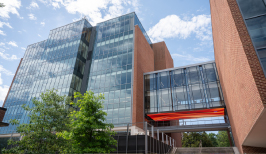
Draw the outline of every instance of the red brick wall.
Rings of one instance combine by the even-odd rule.
[[[2,122],[6,111],[4,109],[0,109],[0,122]]]
[[[13,84],[15,78],[19,69],[21,63],[23,59],[24,58],[21,58],[20,62],[17,68],[16,72],[14,76],[11,84],[9,88],[8,92],[6,96],[3,104],[2,107],[4,107],[4,105],[9,94],[11,88]]]
[[[253,147],[247,146],[242,146],[244,152],[247,153],[266,153],[266,148]]]
[[[170,134],[171,138],[173,138],[175,141],[175,146],[178,147],[182,147],[182,140],[181,133],[172,133]]]
[[[135,26],[135,33],[134,56],[134,62],[133,95],[133,104],[132,123],[141,122],[145,121],[144,120],[144,80],[143,75],[144,73],[173,67],[173,60],[166,46],[165,42],[161,42],[153,44],[153,49],[152,49],[141,31],[138,26]],[[181,147],[181,134],[179,133],[173,133],[168,135],[173,136],[177,143],[177,146]],[[143,124],[137,124],[138,127],[143,128]]]
[[[215,57],[218,73],[220,78],[224,96],[235,142],[236,145],[241,153],[246,149],[241,147],[245,139],[264,108],[263,104],[265,101],[266,81],[250,38],[241,15],[239,9],[235,0],[210,0],[213,34]]]
[[[174,63],[171,55],[164,41],[165,51],[165,56],[166,64],[166,68],[173,68],[174,67]]]
[[[173,60],[170,54],[164,41],[162,42],[152,44],[152,48],[154,52],[154,63],[155,71],[158,70],[162,70],[168,68],[172,68],[174,67],[173,62]]]
[[[134,69],[133,76],[134,74],[133,81],[133,106],[132,119],[132,123],[139,122],[144,122],[144,80],[143,75],[145,72],[149,72],[154,71],[154,56],[153,51],[150,46],[139,27],[135,25],[135,30],[134,57]]]

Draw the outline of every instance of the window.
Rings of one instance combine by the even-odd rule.
[[[245,19],[256,16],[261,15],[266,13],[266,9],[265,0],[238,0],[238,5],[239,3],[240,8]]]
[[[170,86],[169,76],[169,72],[161,72],[163,73],[159,73],[159,85],[160,89],[162,89],[170,87],[169,84]]]
[[[199,76],[198,72],[197,67],[193,67],[189,68],[189,74],[188,72],[190,81],[189,83],[192,84],[199,83]]]

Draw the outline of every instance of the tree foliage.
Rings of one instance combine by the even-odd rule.
[[[183,147],[199,147],[200,141],[201,139],[202,143],[202,147],[213,147],[213,145],[207,133],[205,132],[190,132],[188,133],[183,133],[182,146]]]
[[[219,131],[217,135],[217,139],[218,147],[230,147],[230,143],[227,132],[225,131]]]
[[[4,7],[6,6],[2,3],[0,3],[0,7]]]
[[[72,103],[73,107],[80,109],[77,111],[73,111],[70,115],[71,123],[66,126],[73,129],[68,130],[61,133],[57,133],[58,137],[62,137],[68,140],[72,145],[68,148],[66,148],[64,152],[73,153],[110,153],[111,151],[115,151],[114,146],[117,146],[117,141],[111,136],[115,134],[111,129],[114,125],[105,123],[105,117],[107,114],[100,109],[103,108],[102,101],[105,97],[100,93],[99,96],[95,96],[93,92],[89,91],[83,95],[79,93],[75,93],[74,98],[78,99],[77,103]]]
[[[200,139],[202,142],[202,147],[230,147],[230,144],[228,136],[226,131],[219,131],[218,134],[212,133],[206,134],[208,133],[202,132],[195,132],[183,133],[182,146],[183,147],[199,147]]]
[[[24,110],[29,113],[28,115],[30,120],[28,125],[23,123],[16,128],[16,132],[21,134],[22,138],[20,141],[9,140],[8,145],[17,145],[10,149],[3,149],[2,152],[5,153],[54,153],[60,150],[65,148],[68,144],[67,140],[62,137],[56,135],[56,132],[61,132],[67,130],[66,124],[70,122],[67,117],[69,113],[66,107],[66,101],[67,103],[66,97],[57,95],[56,91],[52,90],[41,94],[41,102],[34,98],[32,102],[34,106],[31,108],[28,106],[23,106]],[[12,120],[9,122],[13,125],[18,125],[20,121],[16,120]]]
[[[217,147],[218,145],[217,139],[217,135],[214,133],[209,133],[208,135],[213,145],[213,147]]]

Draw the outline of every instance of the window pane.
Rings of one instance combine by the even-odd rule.
[[[216,74],[212,64],[206,64],[208,65],[204,65],[203,74],[204,72],[205,82],[210,82],[218,80],[216,78]]]
[[[190,69],[189,67],[189,72],[188,72],[190,81],[190,85],[191,84],[199,83],[199,75],[197,69],[197,67],[192,67]]]
[[[185,77],[183,73],[181,71],[183,70],[179,69],[181,70],[177,70],[172,73],[174,73],[173,78],[173,83],[172,83],[174,87],[176,87],[183,86],[185,82],[184,79],[185,81]]]
[[[266,9],[265,5],[264,0],[238,0],[238,3],[245,19],[251,17],[259,15],[264,14],[266,13]]]
[[[159,83],[160,89],[162,89],[170,87],[169,72],[163,72],[159,74]]]

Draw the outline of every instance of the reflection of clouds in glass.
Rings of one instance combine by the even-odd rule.
[[[208,117],[204,118],[190,119],[180,119],[179,122],[180,125],[193,125],[208,124],[217,124],[226,123],[225,120],[224,116],[219,116],[221,117]]]

